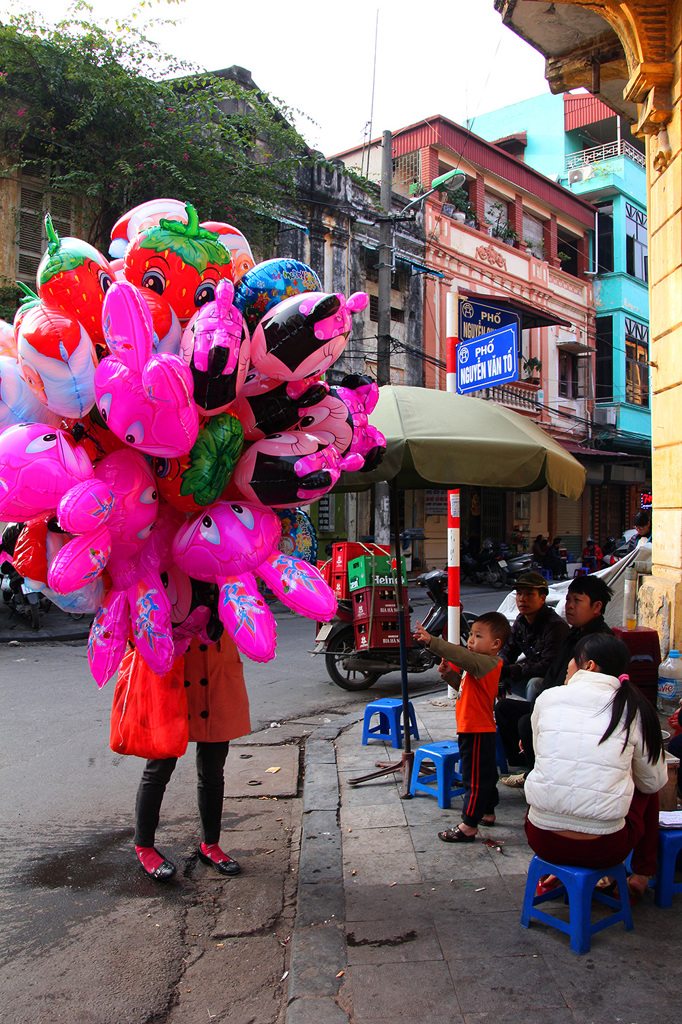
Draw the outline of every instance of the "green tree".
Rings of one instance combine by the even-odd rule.
[[[216,74],[194,71],[163,52],[139,29],[109,19],[98,27],[88,3],[76,3],[71,18],[50,26],[37,14],[11,14],[0,21],[0,153],[6,174],[19,170],[42,178],[50,188],[72,193],[88,202],[90,226],[89,241],[105,251],[111,226],[124,211],[155,196],[171,196],[195,204],[203,220],[226,220],[241,228],[257,248],[286,199],[294,195],[296,170],[310,153],[301,137],[291,126],[287,110],[279,102],[223,72]]]

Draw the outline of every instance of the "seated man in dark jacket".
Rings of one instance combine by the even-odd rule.
[[[568,588],[566,600],[566,620],[571,628],[566,635],[554,660],[530,701],[503,699],[498,701],[495,708],[496,723],[503,743],[508,763],[512,766],[526,766],[523,773],[511,776],[503,781],[510,786],[523,786],[527,772],[534,766],[534,756],[530,718],[535,699],[545,690],[564,683],[568,666],[578,640],[588,633],[613,633],[604,620],[604,612],[613,593],[603,579],[597,576],[589,575],[574,578]]]
[[[500,693],[513,691],[532,700],[532,693],[527,690],[531,680],[543,678],[553,662],[569,628],[565,621],[545,603],[549,588],[544,577],[536,571],[528,571],[520,574],[516,584],[516,602],[519,613],[513,625],[510,638],[499,654],[503,661],[500,683]]]

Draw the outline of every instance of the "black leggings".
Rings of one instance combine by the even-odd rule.
[[[202,831],[202,841],[208,844],[218,843],[220,837],[224,788],[224,766],[229,748],[229,742],[212,743],[196,742],[197,799]],[[177,763],[177,758],[172,758],[147,761],[137,793],[135,809],[135,846],[153,847],[165,790]]]

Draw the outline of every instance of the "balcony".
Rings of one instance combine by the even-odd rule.
[[[566,171],[606,161],[621,156],[626,156],[641,167],[646,169],[646,159],[644,154],[624,140],[616,141],[571,154],[566,157]]]
[[[496,386],[492,388],[485,389],[475,394],[486,400],[490,400],[507,407],[537,413],[541,412],[542,403],[541,384],[519,380]]]

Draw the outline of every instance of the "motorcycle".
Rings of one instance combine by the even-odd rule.
[[[511,555],[507,553],[505,556],[507,563],[507,578],[506,582],[509,584],[515,583],[521,573],[530,571],[532,567],[532,556],[530,553]]]
[[[23,578],[8,560],[0,564],[0,571],[2,575],[0,579],[0,591],[3,600],[10,608],[12,613],[26,618],[34,630],[40,629],[41,623],[41,603],[47,600],[38,593],[28,588],[24,582]]]
[[[466,541],[461,542],[460,549],[460,571],[464,579],[476,584],[491,586],[497,589],[501,588],[507,581],[507,562],[504,552],[499,545],[494,545],[491,538],[487,538],[477,556],[473,557]]]
[[[315,654],[324,652],[326,669],[332,681],[341,688],[350,691],[359,691],[370,687],[383,675],[400,669],[400,650],[398,645],[387,647],[372,647],[361,650],[357,647],[353,613],[353,598],[349,600],[339,599],[336,617],[330,622],[322,626],[317,632]],[[424,628],[433,635],[442,636],[447,624],[448,609],[447,602],[447,572],[440,570],[432,570],[419,576],[416,581],[418,586],[425,587],[433,604],[423,619]],[[407,672],[421,673],[435,666],[441,660],[425,647],[407,647]],[[475,617],[463,611],[460,617],[460,642],[465,643]]]

